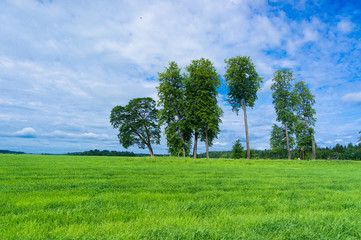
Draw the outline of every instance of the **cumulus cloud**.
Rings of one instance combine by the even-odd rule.
[[[37,133],[35,129],[31,127],[26,127],[21,130],[17,131],[12,134],[12,136],[16,137],[29,138],[35,138],[37,135]]]

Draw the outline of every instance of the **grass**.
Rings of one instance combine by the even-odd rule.
[[[361,239],[361,162],[341,161],[221,160],[162,158],[90,157],[74,156],[4,155],[0,155],[0,239],[249,239]]]

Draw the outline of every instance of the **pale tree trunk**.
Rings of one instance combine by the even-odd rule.
[[[245,130],[246,135],[246,139],[247,155],[247,159],[250,159],[250,147],[249,140],[248,127],[247,116],[246,109],[246,105],[244,99],[242,99],[242,106],[244,114]]]
[[[301,147],[301,153],[300,160],[304,160],[304,147]]]
[[[208,160],[209,158],[209,150],[208,135],[208,131],[206,128],[206,156]]]
[[[195,133],[194,145],[193,154],[193,158],[197,158],[197,147],[198,133]]]
[[[316,151],[314,138],[312,138],[312,160],[315,160],[316,158]]]
[[[314,136],[311,135],[311,132],[310,134],[312,139],[312,160],[315,160],[316,158],[316,150],[315,145]],[[307,121],[305,116],[304,115],[304,120],[308,128],[309,131],[310,129],[310,127]]]
[[[286,143],[288,155],[288,160],[291,160],[291,156],[289,144],[288,131],[287,127],[287,123],[285,123],[285,127],[286,139]]]
[[[153,151],[151,145],[152,144],[147,144],[150,154],[151,157],[154,157]]]

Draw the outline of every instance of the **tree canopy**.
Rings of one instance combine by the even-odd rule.
[[[151,144],[153,143],[160,144],[160,129],[157,116],[158,111],[155,107],[156,103],[153,99],[148,97],[149,98],[137,98],[130,100],[126,106],[117,106],[112,109],[110,117],[110,122],[113,128],[118,128],[119,130],[118,138],[123,147],[127,149],[129,147],[135,144],[140,148],[144,149],[147,145],[151,156],[153,156],[153,150]]]

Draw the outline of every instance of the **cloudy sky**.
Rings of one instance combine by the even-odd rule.
[[[248,111],[251,147],[257,149],[269,148],[269,135],[275,117],[270,88],[273,72],[280,68],[289,68],[294,71],[297,80],[306,81],[316,98],[316,141],[319,146],[332,146],[336,144],[356,143],[361,129],[361,17],[361,5],[359,1],[290,0],[286,1],[242,0],[141,1],[133,0],[129,1],[11,0],[1,0],[0,6],[0,148],[31,153],[63,153],[93,149],[124,150],[118,143],[116,130],[111,127],[109,120],[110,110],[117,105],[125,105],[132,98],[149,96],[157,99],[157,73],[163,71],[170,61],[175,61],[182,67],[189,65],[192,60],[203,57],[211,60],[221,76],[225,73],[224,59],[236,56],[250,56],[264,80],[256,106]],[[243,117],[233,113],[225,101],[226,90],[223,85],[220,90],[219,102],[224,111],[224,116],[220,134],[211,150],[230,150],[233,142],[238,138],[245,140]],[[154,146],[155,153],[167,153],[164,138],[160,146]],[[135,147],[127,150],[137,152],[148,152]],[[200,144],[199,151],[204,152],[204,144]]]

